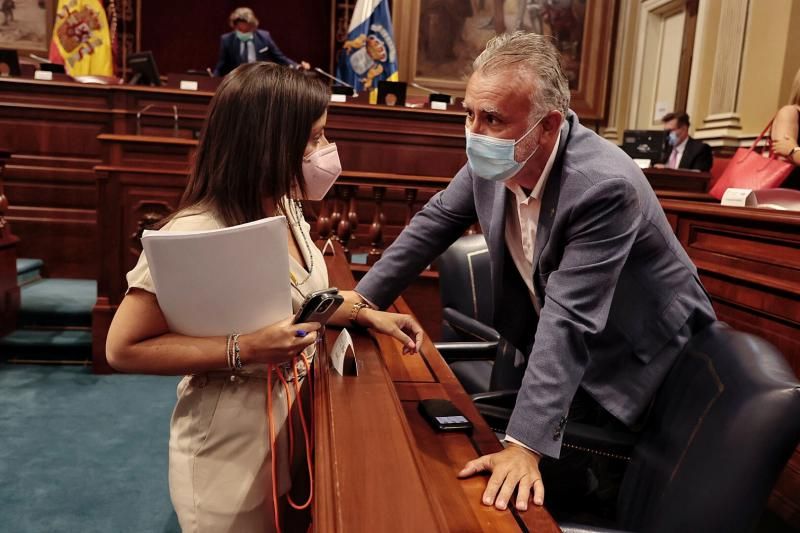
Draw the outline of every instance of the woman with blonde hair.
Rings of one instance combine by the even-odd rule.
[[[292,316],[249,334],[201,338],[171,333],[157,300],[145,254],[127,276],[129,288],[109,329],[106,355],[113,368],[126,372],[185,376],[178,385],[178,399],[172,416],[169,445],[169,480],[171,497],[183,532],[228,531],[237,533],[275,531],[280,520],[280,496],[286,494],[291,485],[287,419],[314,356],[319,324],[292,324]],[[308,293],[328,287],[328,277],[322,253],[314,246],[299,203],[308,190],[323,196],[341,171],[335,145],[328,143],[324,133],[329,96],[327,87],[309,74],[273,64],[256,63],[240,66],[225,79],[212,99],[190,176],[179,209],[160,229],[167,231],[209,230],[246,223],[277,214],[286,216],[292,302],[295,313]],[[409,352],[417,350],[422,339],[421,327],[409,316],[381,312],[366,307],[355,292],[345,291],[345,302],[330,319],[332,324],[369,327],[398,338]],[[302,432],[295,431],[293,458],[301,463],[307,458]],[[245,250],[231,261],[248,261]],[[236,345],[236,364],[231,364],[232,344]],[[289,363],[302,352],[302,365]],[[271,443],[271,426],[278,440]],[[270,371],[277,365],[281,372]]]
[[[800,189],[800,70],[798,70],[793,81],[788,104],[782,107],[777,113],[772,126],[771,135],[775,152],[783,156],[795,166],[789,176],[780,187],[787,188]]]

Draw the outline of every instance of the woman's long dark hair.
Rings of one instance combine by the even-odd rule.
[[[305,184],[302,172],[302,158],[314,123],[327,109],[329,98],[328,88],[315,77],[301,71],[270,63],[253,63],[240,66],[225,78],[211,101],[186,188],[178,211],[195,206],[210,210],[227,226],[250,222],[274,214],[264,212],[262,198],[269,197],[277,201],[291,193],[295,185],[301,194],[305,195]]]

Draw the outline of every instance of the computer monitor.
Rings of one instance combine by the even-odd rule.
[[[66,74],[64,65],[56,63],[41,63],[39,66],[39,70],[51,72],[55,74]]]
[[[146,51],[128,55],[127,62],[133,74],[129,84],[134,85],[140,85],[161,86],[161,82],[156,64],[151,51]]]
[[[18,53],[16,50],[6,49],[0,49],[0,76],[20,76],[21,72]]]
[[[658,163],[663,161],[666,152],[667,132],[664,130],[624,130],[622,148],[632,159],[646,159]]]
[[[407,86],[405,82],[383,81],[379,81],[378,84],[377,104],[405,107]]]

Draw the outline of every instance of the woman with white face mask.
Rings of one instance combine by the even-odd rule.
[[[178,400],[172,417],[169,447],[169,477],[171,497],[183,531],[275,532],[284,496],[291,486],[291,471],[303,472],[307,458],[303,428],[294,424],[294,460],[298,465],[290,465],[286,426],[299,414],[307,374],[314,359],[319,323],[292,324],[292,316],[250,334],[202,338],[171,334],[157,300],[145,254],[127,277],[129,289],[110,327],[107,344],[107,360],[118,371],[185,376],[178,386]],[[246,223],[277,214],[286,216],[293,312],[297,311],[306,294],[329,287],[326,266],[320,251],[315,247],[299,203],[302,199],[322,200],[341,171],[336,145],[327,142],[324,133],[329,93],[320,81],[302,72],[265,62],[241,66],[225,79],[212,100],[189,179],[179,209],[162,224],[162,231],[210,230]],[[408,316],[381,312],[365,307],[358,295],[346,290],[345,301],[329,321],[335,325],[349,325],[353,323],[395,336],[410,351],[416,351],[423,337],[420,326]],[[247,262],[247,249],[230,261]]]

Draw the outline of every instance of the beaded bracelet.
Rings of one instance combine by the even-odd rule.
[[[240,351],[239,340],[240,334],[236,333],[232,335],[233,347],[233,368],[238,369],[243,369],[243,364],[240,357]]]
[[[230,370],[237,370],[243,368],[243,362],[241,362],[239,340],[240,334],[234,333],[235,334],[228,335],[226,343],[226,361],[227,365]]]
[[[228,335],[226,342],[226,364],[229,369],[233,369],[233,361],[231,357],[232,353],[231,347],[233,335]]]

